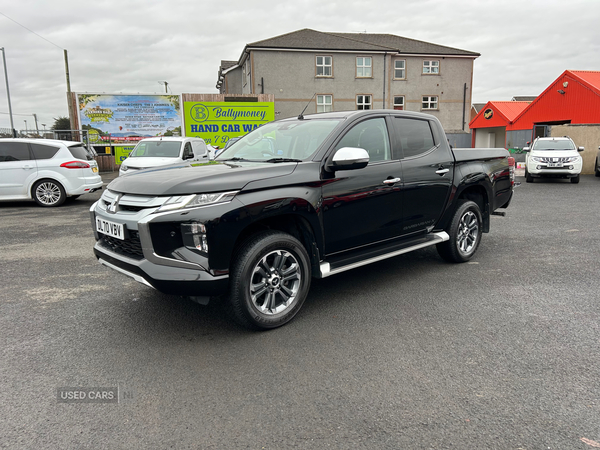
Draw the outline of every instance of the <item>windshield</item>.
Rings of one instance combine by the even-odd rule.
[[[576,150],[576,149],[572,141],[567,139],[563,139],[559,140],[537,140],[533,146],[533,150]]]
[[[180,154],[181,142],[167,141],[140,141],[129,155],[129,157],[152,157],[173,158],[177,158]]]
[[[232,159],[242,159],[254,161],[264,161],[275,162],[289,160],[307,160],[311,158],[319,147],[340,121],[328,119],[307,119],[301,120],[274,122],[266,124],[246,135],[221,152],[216,159],[220,161]]]

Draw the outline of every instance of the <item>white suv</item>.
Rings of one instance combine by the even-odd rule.
[[[532,146],[523,148],[527,152],[525,174],[527,183],[532,182],[534,178],[545,177],[554,177],[569,178],[572,183],[579,183],[580,175],[582,168],[582,158],[578,153],[584,151],[584,147],[577,147],[571,138],[567,137],[541,137],[535,139]]]
[[[200,138],[182,137],[154,137],[141,140],[121,164],[119,171],[119,175],[126,175],[142,169],[166,166],[184,162],[185,161],[205,161],[213,159],[214,155],[212,149],[209,149],[204,140]]]
[[[13,200],[34,199],[40,207],[60,206],[69,197],[73,199],[83,194],[93,192],[102,188],[102,179],[98,172],[98,166],[90,151],[80,142],[40,139],[0,139],[0,201]]]

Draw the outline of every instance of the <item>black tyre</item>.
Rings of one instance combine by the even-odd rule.
[[[62,205],[66,199],[66,194],[62,185],[54,180],[40,180],[33,185],[32,192],[32,196],[38,205],[45,207],[53,207]]]
[[[529,173],[526,168],[525,170],[525,174],[526,182],[529,183],[533,182],[533,178]]]
[[[578,184],[580,180],[580,175],[578,175],[575,177],[570,178],[570,182],[574,184]]]
[[[447,231],[451,239],[447,241],[437,245],[438,252],[443,259],[450,262],[460,263],[465,262],[471,259],[477,250],[481,240],[482,226],[482,218],[480,210],[478,206],[475,202],[467,200],[461,200],[458,205]]]
[[[596,157],[595,164],[595,175],[596,177],[600,177],[600,172],[598,164],[598,160]]]
[[[309,257],[303,245],[295,238],[289,234],[277,231],[266,231],[252,237],[244,243],[236,254],[230,277],[231,286],[228,301],[229,310],[235,320],[241,325],[251,329],[272,329],[286,324],[297,314],[306,299],[311,283],[311,267]]]

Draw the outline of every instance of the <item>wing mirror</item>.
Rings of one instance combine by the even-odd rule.
[[[530,151],[530,147],[526,146],[527,147],[523,147],[522,151],[524,152],[528,152]]]
[[[369,154],[364,148],[344,147],[337,150],[330,161],[327,165],[327,169],[333,172],[339,170],[351,170],[360,169],[366,167],[369,161]]]
[[[586,149],[582,146],[578,147],[578,152],[582,152]]]

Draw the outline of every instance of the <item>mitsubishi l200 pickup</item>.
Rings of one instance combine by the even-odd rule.
[[[312,277],[323,278],[434,244],[444,260],[460,263],[472,259],[484,234],[490,231],[490,215],[510,204],[514,183],[514,169],[505,149],[451,149],[440,122],[431,115],[406,111],[370,110],[316,114],[270,122],[246,135],[211,161],[145,170],[113,180],[90,211],[96,241],[94,252],[101,263],[163,293],[190,296],[202,304],[212,297],[222,297],[236,322],[253,329],[272,329],[288,322],[299,312],[309,292]]]

